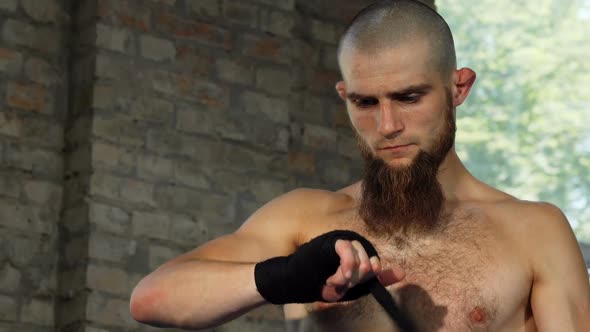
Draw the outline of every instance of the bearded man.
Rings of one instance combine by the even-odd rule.
[[[202,329],[219,325],[265,303],[285,304],[286,318],[299,320],[311,331],[590,331],[590,289],[583,259],[568,222],[559,209],[547,203],[523,201],[489,186],[473,177],[458,158],[454,148],[456,107],[464,103],[475,80],[475,73],[469,68],[457,69],[453,39],[448,25],[435,11],[419,2],[408,0],[378,1],[361,11],[353,20],[340,41],[338,58],[343,80],[335,85],[337,92],[346,103],[348,115],[366,165],[363,179],[337,191],[298,189],[276,198],[258,210],[234,233],[215,239],[164,264],[137,284],[131,299],[131,311],[136,320],[156,326]],[[386,286],[385,299],[379,288]]]

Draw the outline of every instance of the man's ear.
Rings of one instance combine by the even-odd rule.
[[[454,106],[458,106],[462,104],[466,99],[476,79],[476,73],[472,70],[468,68],[462,68],[455,71],[453,75],[453,84],[452,88],[453,98],[453,102]]]
[[[338,94],[342,100],[346,101],[346,86],[344,82],[345,81],[339,81],[335,86],[336,90]]]

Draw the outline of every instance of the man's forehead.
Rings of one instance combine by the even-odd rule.
[[[430,61],[426,58],[420,56],[419,45],[414,47],[394,48],[371,53],[365,52],[361,50],[346,50],[342,52],[341,60],[341,64],[342,75],[348,91],[352,91],[359,94],[364,94],[371,95],[386,91],[393,91],[402,90],[408,87],[426,84],[432,84],[438,74],[434,69]]]
[[[350,77],[362,77],[366,75],[373,75],[385,70],[390,71],[409,69],[417,70],[431,65],[431,56],[428,44],[422,40],[409,42],[393,47],[383,47],[371,49],[361,49],[354,47],[347,47],[343,48],[339,58],[342,75]]]

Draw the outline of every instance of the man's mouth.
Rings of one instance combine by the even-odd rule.
[[[383,151],[397,152],[401,152],[407,150],[410,146],[414,145],[410,143],[411,144],[392,145],[383,147],[378,149],[378,150]]]

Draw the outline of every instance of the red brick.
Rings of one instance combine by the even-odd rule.
[[[212,72],[214,65],[215,61],[210,55],[204,54],[197,47],[197,49],[185,46],[178,46],[176,50],[176,60],[173,64],[179,68],[182,68],[183,72],[189,73],[193,76],[209,76]]]
[[[209,45],[223,48],[228,50],[232,48],[231,38],[231,34],[229,31],[213,25],[205,23],[179,19],[172,14],[164,12],[157,15],[155,23],[158,30],[164,33],[169,34],[177,38],[193,40],[205,43]]]
[[[22,54],[13,50],[4,48],[0,48],[0,71],[15,74],[20,72],[22,67],[23,59]]]
[[[195,79],[188,73],[179,74],[160,70],[155,70],[147,73],[143,79],[148,81],[152,88],[157,91],[163,93],[182,97],[190,100],[194,100],[206,105],[217,108],[221,108],[225,106],[226,102],[229,98],[227,89],[208,81]]]
[[[316,69],[313,74],[313,78],[311,80],[310,85],[312,91],[327,94],[336,94],[334,87],[337,82],[341,80],[341,76],[338,72],[330,70],[326,70]]]
[[[309,174],[315,174],[315,157],[311,154],[300,152],[290,152],[288,160],[289,166],[293,170]]]
[[[193,83],[192,92],[196,97],[199,102],[213,108],[224,108],[229,97],[227,89],[221,87],[208,81],[194,81]]]
[[[10,83],[7,90],[7,104],[12,107],[20,109],[41,112],[47,112],[48,108],[49,94],[47,89],[37,85],[17,83]]]
[[[146,19],[142,18],[139,18],[128,14],[126,13],[120,12],[115,14],[118,20],[121,24],[126,26],[144,31],[148,31],[148,26],[149,24]]]
[[[275,39],[269,39],[264,39],[259,41],[255,46],[254,51],[256,55],[263,57],[275,57],[279,52],[282,46],[279,40]]]
[[[256,28],[258,23],[258,6],[244,2],[234,1],[225,1],[223,5],[223,11],[224,17],[228,19],[231,22],[236,24],[243,25],[253,28]]]
[[[106,1],[102,0],[98,2],[98,13],[99,21],[109,23],[113,25],[124,26],[133,29],[139,30],[144,32],[150,30],[150,19],[151,15],[149,6],[142,6],[132,5],[133,2],[123,1]]]
[[[288,64],[291,63],[292,57],[289,46],[289,43],[278,38],[270,37],[262,37],[250,35],[244,38],[243,42],[245,55],[272,60],[275,62]]]
[[[176,91],[179,95],[190,96],[191,92],[192,82],[192,80],[190,76],[182,75],[174,75],[173,78]]]
[[[19,53],[13,50],[4,48],[0,48],[0,60],[5,61],[14,59]]]

